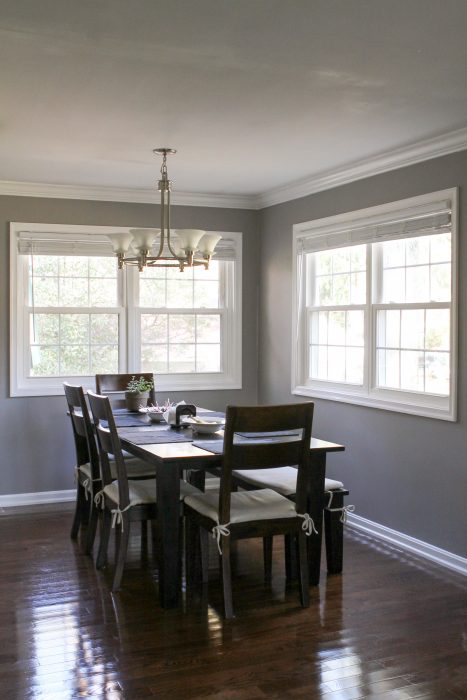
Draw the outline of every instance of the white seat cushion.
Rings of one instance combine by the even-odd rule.
[[[87,478],[91,478],[91,467],[90,463],[86,463],[79,466],[78,469],[81,475],[85,476]]]
[[[263,489],[256,491],[235,492],[231,493],[231,502],[230,523],[237,523],[253,521],[296,517],[295,505],[285,497],[270,489]],[[185,497],[185,503],[202,515],[218,523],[218,512],[219,494],[215,491]]]
[[[155,503],[157,498],[156,487],[156,479],[145,479],[138,481],[128,480],[130,506]],[[117,480],[103,488],[106,496],[118,505],[119,503],[118,482]],[[184,481],[180,480],[180,501],[187,496],[200,493],[198,489]]]
[[[297,471],[294,467],[278,467],[278,468],[251,470],[234,470],[233,475],[254,486],[261,488],[270,488],[285,496],[290,496],[294,495],[296,491]],[[325,491],[330,491],[343,488],[343,483],[339,481],[325,478]]]

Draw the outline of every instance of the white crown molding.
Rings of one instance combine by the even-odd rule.
[[[382,540],[414,554],[429,560],[439,565],[467,576],[467,559],[443,549],[434,546],[430,544],[362,517],[349,513],[347,517],[348,524],[372,536]]]
[[[174,205],[185,206],[225,208],[256,210],[293,200],[369,177],[467,149],[467,127],[381,154],[358,162],[346,168],[331,171],[278,187],[257,195],[209,194],[182,192],[172,192],[171,200]],[[158,194],[155,190],[146,188],[125,188],[83,185],[67,185],[12,181],[0,181],[0,195],[121,202],[158,204]]]
[[[70,199],[101,201],[109,201],[131,203],[141,203],[158,204],[158,191],[151,189],[123,188],[83,185],[67,185],[13,181],[0,181],[0,195],[47,198]],[[231,195],[173,192],[171,196],[171,203],[180,206],[212,207],[242,209],[256,209],[255,197],[244,195]]]
[[[256,197],[256,208],[260,209],[310,195],[311,194],[330,189],[355,181],[407,166],[467,149],[467,127],[429,139],[424,140],[408,146],[392,150],[380,155],[360,161],[349,167],[317,175],[264,192]]]

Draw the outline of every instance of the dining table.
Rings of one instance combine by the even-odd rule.
[[[159,593],[161,608],[175,608],[181,603],[181,568],[182,552],[180,532],[180,479],[185,471],[202,476],[197,483],[202,484],[206,471],[214,470],[222,465],[222,434],[207,436],[196,434],[191,427],[172,427],[164,422],[151,424],[147,415],[131,413],[123,409],[115,409],[114,416],[122,447],[127,452],[153,466],[157,484],[158,524],[160,545],[159,560]],[[326,469],[326,458],[329,453],[343,451],[345,446],[312,437],[310,443],[308,510],[318,532],[309,538],[308,555],[310,585],[318,585],[320,578],[321,551],[323,527],[323,515],[325,503],[324,488]],[[197,416],[212,420],[225,415],[221,412],[215,412],[197,407]]]

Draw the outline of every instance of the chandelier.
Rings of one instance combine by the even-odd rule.
[[[158,182],[158,190],[161,194],[160,228],[147,228],[131,229],[127,232],[107,234],[107,238],[111,241],[113,250],[117,257],[119,270],[126,265],[137,266],[140,272],[146,267],[178,267],[182,273],[186,267],[203,265],[207,270],[216,246],[221,237],[217,234],[209,234],[202,230],[194,229],[177,229],[172,231],[170,227],[170,193],[172,189],[172,181],[168,179],[167,166],[167,155],[176,153],[176,149],[166,148],[157,148],[152,151],[156,154],[162,156],[161,178]]]

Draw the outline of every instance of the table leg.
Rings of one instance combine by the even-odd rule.
[[[320,575],[321,552],[323,529],[324,490],[326,463],[326,453],[322,453],[310,456],[311,465],[309,484],[308,511],[314,522],[318,534],[313,533],[307,539],[307,547],[310,585],[319,585]]]
[[[174,464],[159,464],[156,468],[157,496],[158,510],[158,524],[160,532],[159,571],[159,581],[160,603],[163,608],[175,608],[179,603],[181,575],[180,520],[180,478],[179,471]]]

